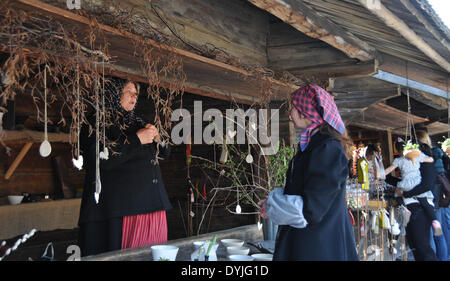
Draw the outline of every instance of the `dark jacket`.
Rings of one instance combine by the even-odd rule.
[[[86,222],[101,221],[116,217],[130,216],[140,214],[151,213],[157,211],[170,209],[171,205],[164,187],[159,165],[155,161],[157,146],[159,146],[159,152],[158,157],[164,159],[168,157],[170,150],[169,146],[164,147],[155,143],[142,145],[136,133],[143,126],[132,123],[123,133],[117,124],[109,127],[106,134],[109,141],[113,141],[117,144],[112,148],[113,152],[109,148],[109,160],[100,160],[101,191],[98,205],[94,201],[95,183],[95,130],[89,137],[88,126],[84,125],[81,132],[81,145],[82,153],[85,163],[86,175],[80,212],[79,224]]]
[[[346,179],[348,174],[347,159],[339,141],[333,137],[319,132],[312,136],[309,144],[304,152],[299,151],[292,160],[288,171],[285,189],[285,194],[302,196],[304,201],[303,214],[308,223],[307,228],[295,228],[285,225],[279,226],[274,255],[274,260],[358,260],[353,232],[346,204]]]

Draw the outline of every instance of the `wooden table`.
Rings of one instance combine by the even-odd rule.
[[[0,206],[0,239],[4,240],[27,233],[34,228],[38,231],[47,231],[59,229],[72,229],[77,227],[81,202],[80,198],[76,199],[70,199],[31,203],[24,203],[17,205],[6,205]]]

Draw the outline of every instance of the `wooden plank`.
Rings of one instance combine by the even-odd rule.
[[[410,97],[415,100],[420,102],[437,110],[445,110],[449,107],[448,106],[446,99],[441,97],[437,96],[421,91],[417,90],[412,90],[411,88],[410,93]]]
[[[450,128],[449,124],[440,122],[433,122],[433,123],[426,125],[426,127],[428,130],[429,135],[431,136],[439,134],[445,134],[447,135],[450,130]]]
[[[363,61],[371,60],[377,57],[376,50],[349,32],[345,31],[325,18],[321,17],[313,10],[303,3],[299,1],[286,0],[282,1],[270,0],[247,0],[256,6],[271,13],[300,31],[313,38],[319,39],[340,50],[350,57],[359,59]]]
[[[182,56],[185,74],[189,77],[187,83],[190,89],[186,89],[193,93],[201,93],[205,94],[209,93],[209,96],[216,96],[221,95],[224,99],[233,100],[230,97],[232,93],[240,95],[242,101],[244,96],[254,96],[247,99],[247,104],[259,95],[258,86],[249,82],[260,84],[260,80],[254,72],[250,71],[193,53],[185,50],[162,44],[150,39],[144,38],[138,35],[116,29],[102,24],[98,24],[98,28],[108,40],[108,42],[115,42],[121,46],[129,46],[130,39],[141,41],[155,48],[155,53],[163,56],[172,53]],[[37,10],[58,20],[60,20],[81,32],[82,31],[86,32],[86,28],[91,22],[88,18],[78,15],[63,9],[34,0],[19,0],[14,2],[14,6],[20,9],[29,10]],[[122,49],[116,45],[108,47],[119,62],[116,62],[111,72],[124,76],[129,75],[140,77],[142,81],[145,77],[140,69],[140,62],[135,58],[128,60],[131,56],[128,48]],[[292,92],[297,86],[268,77],[267,78],[274,87],[275,93],[282,91]]]
[[[425,67],[416,63],[411,62],[407,62],[403,59],[391,56],[392,55],[383,54],[382,62],[379,67],[381,70],[401,76],[405,78],[406,76],[406,67],[407,69],[407,74],[409,79],[446,91],[447,89],[447,79],[449,79],[449,74],[443,71],[439,71]]]
[[[21,131],[13,130],[5,130],[5,135],[3,139],[2,140],[6,142],[10,142],[20,140],[27,140],[33,142],[39,143],[43,141],[44,139],[44,132],[35,131],[26,129]],[[70,141],[70,137],[69,134],[65,133],[48,133],[48,141],[51,142],[66,142],[66,143]]]
[[[441,43],[446,47],[449,52],[450,50],[450,44],[448,43],[448,39],[443,37],[432,25],[425,17],[422,12],[417,9],[409,0],[400,0],[404,7],[408,9],[408,11],[412,14],[422,23],[426,30],[432,34],[435,38],[437,40]]]
[[[289,70],[293,75],[299,75],[301,78],[301,75],[320,75],[326,78],[334,77],[346,77],[350,78],[361,77],[365,77],[370,76],[377,73],[378,65],[378,60],[373,60],[371,61],[365,62],[343,63],[313,66],[309,67],[302,67],[293,68]]]
[[[33,144],[33,142],[29,142],[24,145],[24,146],[9,168],[8,169],[5,175],[5,179],[8,180],[9,180],[12,175],[30,149]]]
[[[411,43],[423,52],[438,65],[448,72],[450,72],[450,63],[438,53],[427,43],[412,30],[408,26],[408,25],[393,13],[386,8],[379,0],[375,8],[374,5],[370,5],[367,0],[358,0],[358,2],[380,18],[387,25],[391,27],[397,31]]]
[[[338,65],[341,63],[357,62],[357,60],[351,60],[343,53],[335,49],[331,48],[325,43],[320,41],[306,44],[270,47],[268,49],[269,68],[293,71],[310,67],[315,67],[331,65]]]
[[[412,61],[418,64],[437,70],[443,69],[421,51],[398,34],[396,30],[386,25],[374,15],[364,8],[355,0],[348,1],[334,0],[302,0],[307,3],[323,17],[326,17],[346,30],[350,30],[353,34],[369,44],[376,47],[377,51],[396,56],[403,59]],[[433,38],[430,40],[428,31],[424,34],[417,32],[422,29],[419,22],[418,25],[414,25],[414,30],[431,46],[437,50],[446,49]],[[387,1],[386,5],[397,3],[397,1]],[[444,56],[447,51],[440,51],[440,54]]]
[[[392,163],[394,159],[393,151],[392,134],[391,130],[389,129],[387,129],[387,135],[388,151],[388,155],[389,163]]]
[[[397,134],[404,135],[405,133],[407,118],[407,113],[394,108],[389,106],[382,103],[378,103],[371,106],[360,114],[357,118],[353,119],[352,120],[351,124],[356,126],[378,130],[384,130],[391,129],[392,132]],[[417,116],[412,115],[411,117],[414,124],[423,123],[430,121],[426,118],[422,118]]]
[[[361,78],[329,78],[329,85],[327,88],[328,91],[335,92],[372,92],[393,91],[397,92],[398,85],[386,82],[375,78],[369,77],[363,77]]]

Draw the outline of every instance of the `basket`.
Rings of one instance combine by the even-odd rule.
[[[404,154],[405,157],[413,162],[414,165],[415,163],[415,158],[417,158],[421,153],[421,151],[417,149],[413,149],[413,150],[406,151]]]

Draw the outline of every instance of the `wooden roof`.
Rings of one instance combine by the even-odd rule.
[[[406,86],[373,78],[381,70],[442,91],[447,91],[450,66],[450,32],[425,0],[248,0],[210,1],[192,0],[186,1],[174,0],[169,3],[162,0],[155,0],[150,3],[157,5],[173,26],[178,26],[188,43],[198,46],[212,42],[242,61],[242,67],[204,56],[186,48],[170,46],[145,38],[147,43],[158,48],[156,53],[163,56],[172,53],[182,56],[187,79],[186,92],[222,99],[234,99],[240,102],[251,103],[260,98],[263,86],[260,77],[246,67],[252,64],[252,69],[267,67],[279,74],[286,71],[301,80],[305,77],[330,78],[328,90],[332,93],[345,120],[350,124],[363,125],[362,114],[370,116],[372,106],[399,96]],[[142,35],[117,30],[105,24],[99,24],[110,45],[111,54],[117,59],[109,67],[109,71],[115,75],[132,78],[138,81],[147,82],[139,67],[139,61],[130,53],[129,38]],[[44,0],[47,4],[37,0],[15,0],[15,7],[29,11],[37,11],[54,17],[68,26],[73,26],[81,36],[90,20],[64,8],[64,4],[54,0]],[[166,34],[170,33],[160,20],[152,15],[149,2],[142,0],[114,1],[136,9],[136,20],[144,19],[149,25],[161,27]],[[438,110],[445,110],[447,102],[444,98],[430,97],[426,90],[416,89],[411,91],[411,97]],[[276,93],[276,99],[286,99],[286,94],[295,90],[298,84],[282,82],[271,77],[272,91]],[[96,7],[110,4],[98,1],[93,7],[83,7],[88,12],[92,12]],[[383,129],[383,121],[375,117],[370,124]],[[384,112],[394,118],[401,118],[395,111],[388,110]],[[419,117],[433,122],[438,120]]]

